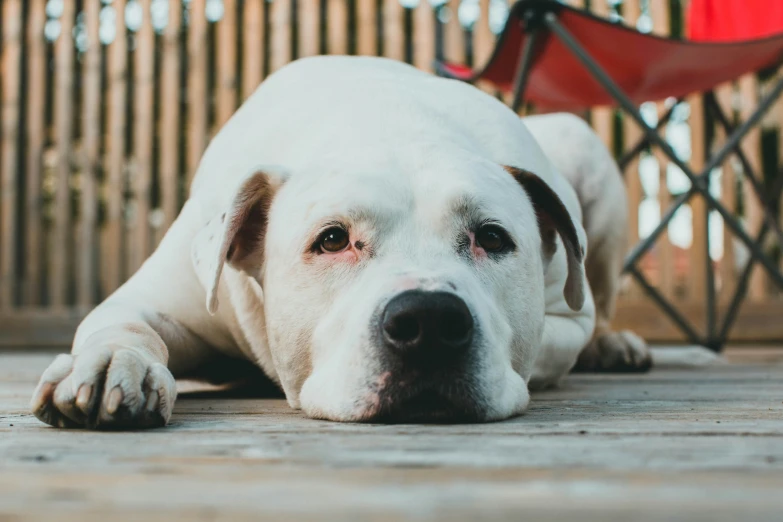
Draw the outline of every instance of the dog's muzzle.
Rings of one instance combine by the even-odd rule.
[[[476,325],[471,311],[463,299],[453,293],[438,291],[408,290],[392,298],[381,312],[378,324],[378,336],[381,359],[389,376],[379,394],[381,406],[371,420],[378,422],[447,422],[475,420],[481,408],[474,401],[470,374],[473,344],[476,337]]]

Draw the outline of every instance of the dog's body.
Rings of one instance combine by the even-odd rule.
[[[554,385],[578,360],[586,369],[648,365],[646,346],[632,334],[609,331],[625,237],[626,203],[621,179],[607,151],[584,123],[568,114],[520,119],[498,101],[465,84],[437,78],[386,59],[331,57],[301,60],[274,74],[257,90],[213,140],[203,158],[184,209],[154,254],[123,287],[94,310],[79,327],[71,355],[59,356],[43,376],[32,402],[37,416],[53,426],[156,426],[167,422],[176,395],[174,377],[186,376],[224,356],[252,361],[283,389],[290,404],[314,417],[353,421],[453,419],[495,420],[523,412],[528,403],[528,388]]]

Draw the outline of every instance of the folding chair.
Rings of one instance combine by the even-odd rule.
[[[761,245],[770,230],[783,248],[783,233],[773,211],[782,188],[780,178],[772,194],[766,194],[760,179],[739,147],[741,141],[783,93],[783,79],[777,80],[748,119],[734,128],[711,92],[718,85],[749,73],[774,69],[783,62],[783,34],[767,38],[733,43],[697,43],[648,35],[551,0],[520,0],[511,8],[506,25],[487,64],[477,72],[458,64],[438,62],[435,69],[440,75],[469,82],[488,81],[500,90],[513,93],[511,107],[517,112],[523,101],[549,109],[575,111],[601,105],[618,105],[641,127],[644,137],[620,159],[621,167],[648,145],[657,146],[690,180],[691,188],[674,200],[653,231],[632,249],[625,260],[624,269],[677,325],[690,341],[720,351],[725,343],[746,292],[749,278],[755,263],[759,263],[778,287],[783,288],[783,276],[776,265],[764,252]],[[727,227],[746,246],[751,257],[744,269],[721,326],[717,325],[714,270],[708,252],[706,265],[707,293],[706,335],[700,335],[688,319],[647,280],[636,265],[666,228],[679,208],[697,195],[705,199],[708,212],[717,211]],[[679,99],[691,93],[703,93],[706,107],[726,131],[726,143],[707,158],[703,171],[695,172],[678,158],[671,146],[656,132],[668,118],[668,113],[655,129],[646,123],[637,107],[643,102],[673,97]],[[731,154],[739,158],[752,188],[764,211],[763,227],[755,238],[750,237],[741,224],[708,190],[710,173]]]

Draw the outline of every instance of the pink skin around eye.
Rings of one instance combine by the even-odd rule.
[[[479,259],[483,259],[488,257],[486,252],[483,248],[479,246],[477,242],[476,243],[475,233],[469,230],[468,234],[470,241],[470,248],[471,252],[475,258]]]
[[[355,241],[350,241],[349,245],[344,250],[335,253],[327,252],[323,252],[322,255],[331,262],[337,262],[354,264],[358,262],[360,251],[357,249]]]

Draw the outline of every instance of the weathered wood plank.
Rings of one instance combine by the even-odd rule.
[[[20,96],[21,83],[20,68],[22,41],[22,6],[20,0],[4,0],[2,7],[2,54],[1,58],[2,76],[2,107],[0,108],[2,121],[0,160],[0,310],[9,309],[14,305],[15,295],[19,283],[16,271],[17,242],[17,226],[19,150]]]
[[[46,116],[45,111],[47,66],[46,61],[46,43],[44,35],[44,28],[46,21],[45,0],[32,0],[30,4],[27,35],[27,61],[26,65],[28,78],[26,117],[26,130],[25,203],[25,263],[24,282],[22,300],[25,305],[34,306],[41,304],[43,235],[42,226],[42,187],[43,153],[46,124]]]
[[[506,422],[474,425],[362,425],[309,420],[279,400],[205,398],[182,393],[169,428],[147,432],[103,433],[53,430],[27,414],[27,400],[38,377],[52,356],[0,354],[0,513],[22,520],[51,516],[67,520],[101,519],[194,520],[208,512],[211,520],[252,520],[261,512],[275,520],[400,520],[500,520],[517,519],[621,521],[628,520],[778,520],[783,482],[783,404],[778,393],[783,383],[783,365],[749,366],[725,365],[697,370],[654,371],[646,375],[570,376],[559,389],[534,395],[530,412]]]

